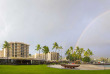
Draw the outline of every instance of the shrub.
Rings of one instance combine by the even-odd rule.
[[[90,57],[85,57],[81,60],[83,60],[83,62],[90,62]]]

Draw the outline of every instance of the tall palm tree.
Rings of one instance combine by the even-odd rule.
[[[70,55],[71,51],[70,53],[70,49],[68,49],[65,54],[66,55]]]
[[[79,56],[79,61],[81,59],[82,53],[84,53],[85,50],[82,48],[80,48],[79,53],[80,53]]]
[[[75,50],[72,55],[74,57],[74,61],[77,59],[75,59],[77,56],[77,54]]]
[[[89,55],[87,51],[85,51],[84,54],[84,56],[88,57]]]
[[[93,53],[88,47],[88,50],[84,52],[84,56],[88,57],[93,55]]]
[[[93,52],[88,48],[89,55],[92,56],[93,54]]]
[[[59,46],[57,42],[56,42],[54,43],[53,44],[53,48],[51,49],[55,49],[55,53],[59,48]]]
[[[77,46],[75,50],[76,50],[77,53],[79,49],[81,49]]]
[[[35,50],[39,51],[39,56],[40,58],[40,53],[41,47],[39,43],[38,45],[37,45]]]
[[[81,58],[81,56],[84,51],[84,49],[82,48],[76,47],[76,51],[78,59],[80,60]]]
[[[59,46],[57,42],[56,42],[54,43],[53,44],[53,48],[51,49],[55,49],[55,55],[56,53],[56,52],[59,48]],[[55,57],[56,59],[56,54]]]
[[[71,45],[70,49],[73,55],[73,47]]]
[[[59,48],[61,51],[61,61],[62,59],[62,51],[63,47],[61,45]]]
[[[8,60],[9,54],[10,44],[6,41],[4,41],[3,48],[7,50],[7,63],[8,65]]]
[[[69,56],[69,60],[70,58],[71,51],[72,50],[68,49],[65,54],[65,55]]]
[[[42,48],[43,53],[45,53],[45,61],[46,59],[46,55],[49,51],[49,47],[47,46],[43,46],[43,50]]]

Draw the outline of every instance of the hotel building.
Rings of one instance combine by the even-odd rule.
[[[0,57],[8,57],[6,56],[11,57],[23,57],[24,58],[29,57],[29,45],[24,43],[18,42],[9,42],[10,46],[10,48],[8,50],[5,48],[0,51]]]
[[[50,52],[45,55],[44,53],[42,53],[39,55],[37,52],[34,56],[33,54],[33,57],[38,59],[41,60],[49,60],[47,61],[55,60],[59,60],[59,53],[55,52]]]

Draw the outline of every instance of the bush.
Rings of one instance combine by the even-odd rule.
[[[90,62],[90,57],[85,57],[81,60],[83,60],[83,62]]]
[[[77,59],[77,57],[73,57],[71,53],[70,55],[67,56],[66,59],[72,61],[78,60]]]

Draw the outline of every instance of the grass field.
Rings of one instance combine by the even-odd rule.
[[[72,70],[62,69],[58,69],[50,68],[45,65],[0,65],[0,74],[110,74],[110,70],[96,70],[92,71],[78,70]]]

